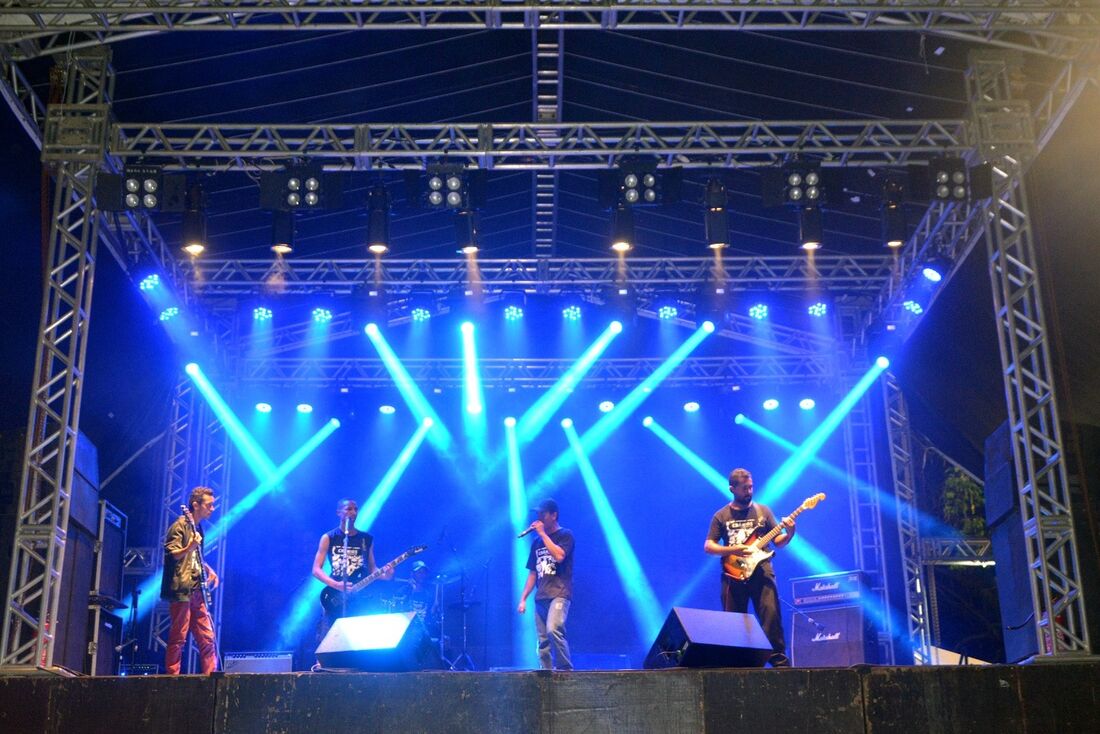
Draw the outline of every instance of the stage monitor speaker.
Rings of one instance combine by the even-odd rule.
[[[675,667],[762,667],[772,652],[772,647],[754,615],[689,608],[673,607],[645,658],[644,667],[648,669]]]
[[[792,663],[799,667],[847,667],[852,665],[877,662],[875,632],[861,606],[845,606],[807,610],[807,614],[794,614],[793,619],[792,644]]]
[[[317,660],[326,668],[350,668],[359,670],[381,672],[394,672],[416,670],[420,669],[427,636],[415,612],[403,612],[347,617],[336,620],[316,650]]]

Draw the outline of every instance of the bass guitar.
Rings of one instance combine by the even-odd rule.
[[[372,573],[366,575],[362,575],[362,569],[357,570],[349,577],[346,592],[349,597],[361,591],[380,578],[386,573],[388,568],[394,568],[409,558],[426,550],[427,545],[415,545]],[[339,615],[342,611],[342,598],[344,594],[343,590],[326,586],[320,593],[320,602],[327,615],[334,617]]]
[[[209,611],[212,607],[212,601],[208,581],[207,567],[204,559],[201,539],[196,548],[200,570],[200,586],[206,606]],[[197,536],[199,532],[197,525],[187,504],[181,504],[181,511],[187,520],[192,533]]]
[[[758,537],[753,533],[746,544],[751,548],[751,553],[745,556],[727,555],[722,557],[723,572],[726,576],[738,581],[745,581],[749,579],[759,564],[773,556],[775,552],[765,550],[768,544],[777,537],[783,529],[782,522],[768,532]],[[788,516],[792,520],[804,511],[812,509],[827,497],[824,493],[819,493],[808,498]]]

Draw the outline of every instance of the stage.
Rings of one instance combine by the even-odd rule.
[[[690,669],[573,672],[366,673],[219,674],[215,676],[84,677],[0,676],[0,730],[19,733],[142,732],[201,734],[205,732],[491,732],[725,732],[774,728],[799,732],[1036,732],[1093,731],[1100,718],[1100,663],[1084,662],[1022,666],[894,667],[859,666],[847,669]]]

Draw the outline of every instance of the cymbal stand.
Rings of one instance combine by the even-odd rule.
[[[460,575],[460,587],[459,602],[462,618],[462,646],[460,654],[449,665],[449,669],[453,671],[471,671],[476,670],[476,666],[468,650],[468,611],[472,604],[467,602],[466,581],[466,576],[464,568]]]

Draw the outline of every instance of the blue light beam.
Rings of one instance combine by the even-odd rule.
[[[509,417],[505,421],[508,469],[509,511],[512,528],[518,533],[526,528],[528,516],[527,502],[515,418]],[[536,640],[534,626],[525,619],[513,623],[513,661],[516,666],[528,668],[537,667]],[[528,574],[526,564],[529,553],[529,546],[523,541],[518,541],[513,544],[512,562],[513,592],[512,598],[517,601],[522,594]]]
[[[728,500],[730,496],[728,478],[716,470],[678,439],[657,423],[655,419],[648,417],[643,421],[643,425],[655,434],[679,456],[683,459],[710,484],[717,489],[722,496]]]

